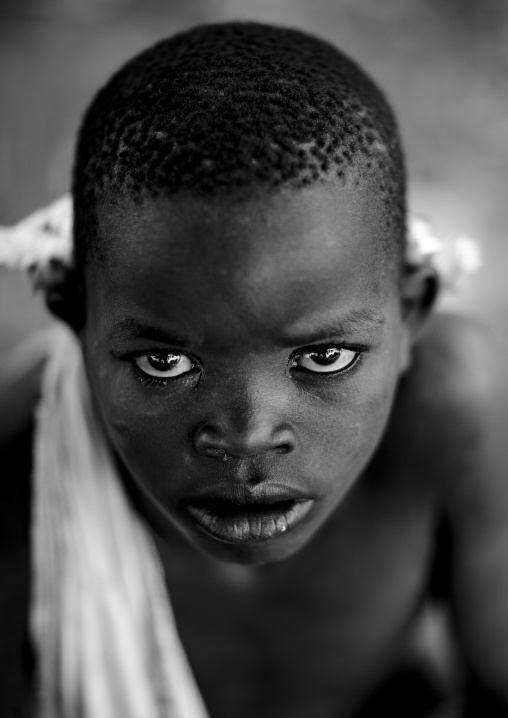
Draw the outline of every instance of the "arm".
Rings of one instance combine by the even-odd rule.
[[[33,716],[31,676],[33,672],[33,657],[28,635],[28,623],[30,572],[29,537],[33,414],[39,391],[41,363],[33,352],[29,353],[27,346],[27,355],[20,358],[24,361],[38,359],[29,372],[23,372],[22,361],[14,362],[15,373],[9,370],[10,362],[4,360],[0,366],[0,478],[2,489],[0,509],[0,716],[13,717]]]
[[[466,678],[465,694],[466,700],[465,717],[508,716],[508,360],[504,349],[488,330],[473,323],[460,321],[454,326],[448,326],[454,370],[444,390],[446,408],[442,428],[451,438],[451,450],[448,458],[444,510],[451,537],[451,556],[449,598],[458,643],[464,662]]]
[[[30,481],[31,435],[30,426],[27,430],[10,437],[8,445],[0,446],[0,464],[3,468],[0,474],[3,486],[0,512],[0,715],[8,717],[32,715],[31,702],[31,676],[33,668],[33,660],[28,635],[29,578],[29,559],[28,534]]]

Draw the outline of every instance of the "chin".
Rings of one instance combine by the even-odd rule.
[[[265,541],[239,544],[226,543],[203,536],[190,535],[186,532],[187,539],[199,552],[216,560],[246,566],[261,566],[278,563],[287,559],[300,551],[311,538],[307,536],[293,537],[285,537],[281,539],[269,539]]]

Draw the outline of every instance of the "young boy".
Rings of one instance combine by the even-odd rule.
[[[487,330],[465,318],[430,316],[439,280],[430,266],[408,267],[405,262],[405,175],[396,125],[384,97],[360,69],[331,46],[300,32],[256,24],[235,23],[197,28],[156,45],[123,67],[94,99],[79,134],[73,180],[75,269],[48,297],[49,307],[78,333],[96,409],[130,496],[155,533],[180,637],[211,718],[329,718],[430,715],[443,698],[420,636],[427,607],[434,599],[448,606],[457,646],[461,700],[456,716],[508,716],[508,374],[505,354]],[[17,389],[16,403],[30,408],[0,436],[5,475],[2,521],[2,715],[24,715],[34,689],[24,655],[29,588],[28,534],[31,421],[40,368]]]

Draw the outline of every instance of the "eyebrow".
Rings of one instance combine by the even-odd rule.
[[[282,342],[283,346],[293,347],[306,345],[332,338],[350,335],[354,333],[369,334],[382,328],[386,320],[381,316],[364,309],[357,309],[342,317],[327,321],[317,328],[313,328],[308,331],[301,330],[296,334],[287,333]],[[128,341],[136,338],[161,342],[183,348],[191,346],[198,346],[202,343],[195,338],[175,333],[154,325],[150,325],[131,317],[127,317],[120,320],[107,331],[108,340],[114,342]]]
[[[127,317],[118,322],[107,331],[107,336],[109,341],[124,341],[139,338],[166,343],[181,347],[189,346],[192,342],[191,337],[186,337],[182,334],[175,334],[159,327],[150,325],[133,318]]]
[[[308,331],[299,331],[298,334],[287,334],[285,343],[291,346],[310,344],[324,340],[335,336],[339,337],[350,335],[355,333],[370,334],[381,329],[385,323],[385,319],[380,315],[363,308],[352,311],[346,315],[327,321],[319,326],[319,328],[313,328]]]

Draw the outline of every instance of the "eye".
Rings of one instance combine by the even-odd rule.
[[[317,347],[300,352],[294,359],[291,366],[301,368],[314,373],[331,373],[345,370],[354,364],[360,354],[360,351],[333,346],[324,346],[321,348]]]
[[[134,361],[137,367],[142,373],[147,375],[156,379],[174,379],[193,370],[195,365],[187,355],[178,353],[158,353],[154,354],[150,353],[136,357]]]

